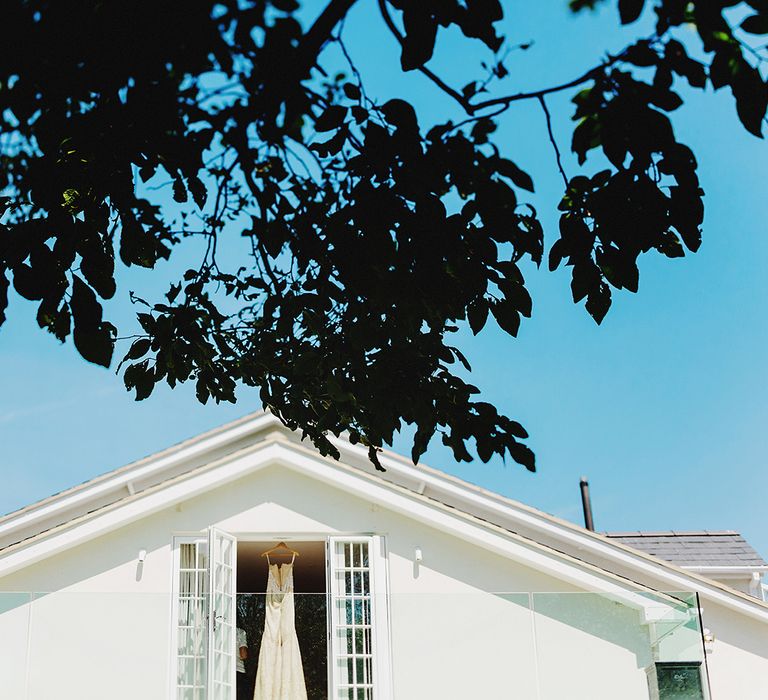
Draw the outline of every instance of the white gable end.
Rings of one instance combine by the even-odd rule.
[[[28,637],[27,653],[15,643],[0,660],[0,670],[25,690],[27,700],[50,697],[57,688],[76,687],[82,675],[76,646],[55,636],[80,624],[87,639],[113,614],[112,605],[129,612],[136,634],[125,642],[141,649],[147,672],[116,691],[115,698],[156,697],[186,700],[179,675],[183,660],[176,657],[177,631],[180,542],[199,542],[209,527],[230,534],[243,553],[259,551],[277,540],[302,543],[299,564],[306,573],[323,557],[331,563],[338,542],[363,542],[372,559],[378,647],[374,688],[378,698],[498,696],[499,688],[508,684],[515,697],[536,699],[613,700],[617,686],[628,700],[648,699],[649,675],[669,659],[683,660],[703,678],[704,656],[695,595],[698,591],[717,624],[723,669],[712,682],[712,698],[738,674],[768,673],[768,646],[761,648],[768,608],[757,601],[527,507],[385,452],[382,460],[388,471],[377,474],[362,451],[339,440],[342,461],[326,460],[263,414],[205,435],[0,520],[0,637],[45,625],[45,634]],[[133,651],[111,649],[98,657],[105,680],[115,657],[129,658]],[[341,683],[333,645],[329,647],[329,685]],[[47,672],[39,662],[52,654],[57,660],[56,673]],[[239,561],[239,567],[254,565],[258,558]],[[19,680],[16,669],[24,667],[26,681]],[[480,679],[471,668],[486,668]],[[589,677],[573,678],[590,667]],[[742,693],[741,700],[760,697]]]

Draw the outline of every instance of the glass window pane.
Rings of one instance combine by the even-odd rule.
[[[206,678],[204,660],[203,658],[196,659],[195,678],[195,686],[201,689],[205,688]],[[204,698],[204,693],[200,696]]]
[[[354,620],[354,624],[359,625],[364,623],[364,618],[363,605],[364,601],[361,599],[353,599]]]
[[[190,656],[194,654],[194,628],[180,628],[178,631],[178,641],[177,646],[179,655],[186,655]]]
[[[180,573],[179,588],[179,592],[181,596],[190,595],[193,593],[195,584],[195,571],[184,571]]]
[[[193,619],[192,615],[193,605],[193,601],[187,598],[180,598],[178,602],[178,624],[181,625],[189,626],[193,625]]]
[[[195,659],[191,658],[179,658],[178,663],[178,671],[177,675],[178,685],[188,686],[192,686],[194,682]]]
[[[355,673],[356,675],[356,682],[359,684],[368,682],[366,675],[365,660],[362,658],[357,658],[356,661]]]
[[[353,663],[353,659],[342,658],[337,660],[337,679],[340,684],[347,685],[352,683]]]
[[[354,654],[361,654],[365,653],[364,644],[364,630],[361,628],[356,628],[354,631],[355,642],[354,647]]]
[[[353,629],[344,627],[337,630],[337,634],[338,652],[342,654],[353,654]]]
[[[362,544],[353,544],[354,549],[353,566],[356,567],[362,567]]]

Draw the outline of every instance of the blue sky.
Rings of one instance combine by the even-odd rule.
[[[578,479],[584,473],[590,480],[598,530],[732,529],[741,531],[764,556],[768,556],[768,523],[765,512],[768,403],[764,368],[768,335],[765,313],[768,290],[764,143],[746,134],[737,121],[729,93],[690,94],[683,90],[687,103],[676,115],[678,137],[697,151],[706,205],[703,246],[697,254],[673,261],[650,255],[641,262],[640,293],[616,293],[614,306],[600,328],[570,299],[568,271],[527,270],[535,314],[522,325],[519,339],[510,339],[491,324],[477,339],[462,330],[456,339],[474,367],[473,378],[486,399],[528,427],[540,470],[532,475],[511,463],[456,465],[447,451],[434,442],[423,461],[572,521],[581,522]],[[199,406],[190,387],[157,390],[147,402],[134,402],[113,372],[83,362],[70,344],[63,346],[36,328],[33,305],[15,298],[0,334],[0,480],[0,512],[7,512],[261,407],[254,392],[242,392],[237,405]],[[513,53],[507,63],[511,75],[497,88],[505,93],[567,81],[625,42],[628,30],[619,30],[614,7],[571,18],[560,0],[526,5],[506,18],[503,29],[512,44],[535,39],[530,51]],[[420,76],[398,74],[395,42],[380,29],[373,2],[363,0],[344,28],[346,41],[365,78],[369,93],[384,100],[399,93],[415,100],[424,124],[446,115],[459,116],[451,103]],[[542,217],[549,245],[556,230],[556,204],[562,191],[539,107],[525,103],[503,118],[497,142],[537,183],[534,201]],[[476,76],[482,50],[450,34],[431,65],[459,87]],[[128,289],[158,295],[164,288],[144,271],[130,271],[109,313],[129,325]],[[568,151],[571,108],[566,95],[550,100],[556,130],[569,176],[578,170]],[[407,454],[409,445],[405,436],[394,447]]]

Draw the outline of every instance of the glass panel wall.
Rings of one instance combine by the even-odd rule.
[[[295,593],[295,623],[309,700],[328,699],[328,675],[336,679],[329,697],[379,700],[373,675],[376,653],[371,633],[371,610],[384,608],[390,623],[393,697],[402,700],[434,698],[464,700],[468,697],[503,697],[542,700],[708,700],[698,604],[694,595],[629,593],[618,596],[589,593],[548,593],[465,592],[376,595],[371,589],[364,547],[339,549],[339,565],[335,571],[342,594],[335,599],[329,593]],[[4,697],[27,700],[82,700],[102,691],[113,700],[135,700],[143,697],[206,700],[205,632],[209,593],[205,588],[206,551],[198,547],[181,545],[178,605],[174,605],[169,594],[91,593],[0,593],[0,673]],[[251,592],[238,596],[238,626],[246,632],[242,682],[254,681],[265,620],[265,595]],[[227,654],[240,655],[231,638]]]

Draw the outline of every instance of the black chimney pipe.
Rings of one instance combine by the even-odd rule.
[[[585,526],[587,530],[594,531],[594,526],[589,488],[589,483],[586,477],[582,477],[580,480],[580,486]]]

